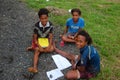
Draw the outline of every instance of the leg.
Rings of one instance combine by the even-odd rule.
[[[48,52],[53,52],[54,50],[53,44],[50,48],[45,48],[45,51]]]
[[[41,52],[45,52],[45,49],[40,46],[39,47],[39,51]]]
[[[35,50],[33,61],[33,67],[28,68],[29,73],[30,72],[37,73],[38,71],[37,67],[39,54],[40,54],[40,53],[38,46]]]
[[[36,47],[34,55],[34,61],[33,66],[36,70],[37,68],[38,60],[40,52],[38,47],[37,49]]]
[[[67,72],[65,76],[66,79],[71,80],[76,80],[80,78],[80,74],[78,70],[71,70]]]
[[[33,47],[31,45],[29,48],[28,46],[26,50],[28,51],[33,49]]]
[[[75,40],[73,39],[68,38],[66,35],[63,35],[62,38],[63,41],[68,42],[75,42]]]

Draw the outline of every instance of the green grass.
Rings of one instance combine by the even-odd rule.
[[[82,12],[82,16],[85,20],[86,25],[84,29],[88,31],[91,36],[92,36],[94,43],[93,45],[96,46],[100,54],[101,58],[101,72],[98,77],[93,79],[94,80],[120,80],[120,21],[120,1],[118,0],[81,0],[51,0],[48,2],[47,2],[44,0],[37,0],[39,1],[33,0],[22,0],[25,1],[28,5],[29,7],[35,9],[37,12],[39,9],[40,8],[48,6],[52,6],[63,9],[68,11],[68,10],[77,7],[75,8],[80,8]],[[71,15],[70,14],[66,15],[57,16],[52,14],[50,14],[50,20],[56,25],[60,25],[62,29],[63,28],[64,28],[67,18],[71,17]]]

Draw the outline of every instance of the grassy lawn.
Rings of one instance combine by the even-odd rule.
[[[86,24],[84,29],[87,30],[92,37],[94,42],[93,45],[97,47],[98,50],[101,57],[101,72],[98,76],[97,78],[91,80],[120,80],[120,21],[120,1],[118,0],[51,0],[48,2],[45,1],[47,0],[21,0],[27,3],[29,7],[35,9],[37,12],[39,9],[40,8],[48,6],[52,6],[63,9],[68,11],[69,9],[76,8],[80,8],[82,12],[82,16],[85,20],[85,22]],[[64,28],[67,18],[71,17],[71,15],[69,14],[65,15],[57,16],[51,14],[50,19],[55,25],[60,25],[62,29]]]

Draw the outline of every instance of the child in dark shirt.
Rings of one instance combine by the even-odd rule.
[[[63,56],[67,58],[71,61],[73,69],[73,70],[68,71],[66,75],[65,76],[68,80],[79,79],[88,79],[96,76],[100,71],[100,58],[98,53],[96,49],[92,46],[91,47],[92,41],[92,40],[88,33],[86,31],[82,30],[78,33],[78,34],[76,38],[76,45],[78,49],[79,47],[80,51],[80,55],[76,55],[70,54],[61,50],[60,50],[54,46],[56,52]]]
[[[41,8],[38,13],[39,19],[39,21],[35,24],[33,37],[32,41],[32,45],[26,49],[29,50],[34,50],[35,51],[34,56],[34,60],[33,58],[34,62],[33,63],[33,67],[28,68],[28,71],[35,73],[39,72],[38,71],[37,66],[38,62],[38,58],[41,52],[52,52],[54,49],[52,43],[53,39],[52,41],[53,37],[53,33],[52,35],[53,28],[52,24],[49,20],[48,22],[48,15],[49,11],[47,9],[43,8]],[[43,43],[39,43],[38,39],[43,39],[41,38],[45,39],[49,39],[48,40],[49,45],[45,47],[42,47],[41,44]]]

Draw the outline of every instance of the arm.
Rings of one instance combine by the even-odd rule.
[[[78,32],[73,36],[70,38],[75,39],[78,34],[82,29],[83,28],[79,28]]]
[[[37,34],[34,33],[33,36],[33,40],[35,40],[35,44],[38,44],[37,36],[38,38]]]
[[[71,61],[72,64],[72,68],[75,69],[76,69],[77,64],[80,59],[80,55],[76,55],[74,60]]]
[[[64,32],[64,34],[66,34],[68,30],[68,27],[66,25]]]
[[[33,39],[34,41],[35,39],[35,44],[39,43],[38,42],[38,30],[39,30],[35,25],[33,32],[34,30]]]
[[[70,60],[71,60],[71,61],[75,59],[75,55],[68,53],[57,48],[56,47],[55,43],[54,41],[53,45],[55,52],[56,52],[64,57],[65,57]]]
[[[49,33],[49,46],[53,45],[52,44],[53,34],[51,33]]]
[[[79,28],[78,32],[74,35],[74,39],[82,29],[83,28]]]
[[[57,48],[54,48],[56,52],[64,57],[65,57],[70,60],[72,61],[73,59],[74,61],[75,55],[68,53]]]
[[[85,72],[86,68],[85,70],[85,66],[77,66],[77,69],[81,72]]]
[[[33,36],[33,40],[35,40],[35,45],[36,43],[39,47],[40,48],[41,48],[41,44],[40,46],[38,40],[38,35],[34,33]]]
[[[84,19],[80,19],[80,22],[79,27],[80,27],[78,31],[74,36],[74,38],[75,38],[85,25]]]

